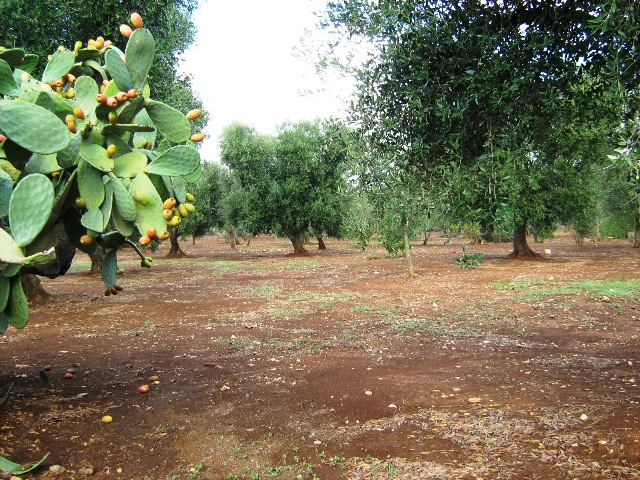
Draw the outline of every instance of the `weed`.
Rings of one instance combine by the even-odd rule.
[[[477,268],[480,264],[484,262],[484,252],[478,252],[471,254],[467,254],[466,250],[469,246],[463,246],[463,252],[461,256],[456,259],[456,264],[462,269],[473,269]]]

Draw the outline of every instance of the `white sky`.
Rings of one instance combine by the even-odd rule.
[[[323,8],[325,0],[201,0],[201,5],[192,17],[198,30],[195,44],[185,53],[181,70],[192,77],[194,89],[199,93],[210,116],[205,138],[200,151],[204,161],[216,161],[219,157],[218,147],[219,137],[223,127],[234,121],[239,121],[255,127],[257,131],[267,134],[275,133],[275,127],[286,120],[310,120],[332,116],[340,118],[345,116],[345,97],[350,89],[348,80],[336,78],[324,83],[315,74],[313,59],[294,58],[294,47],[299,46],[306,29],[314,30],[317,20],[313,12]],[[314,94],[302,93],[311,90]]]

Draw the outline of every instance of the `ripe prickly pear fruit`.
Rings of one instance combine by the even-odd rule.
[[[66,76],[68,82],[73,83],[75,82],[77,78],[72,74],[70,73],[69,72]]]
[[[196,208],[193,204],[189,203],[185,203],[183,204],[188,213],[191,213],[195,212]]]
[[[84,112],[80,106],[76,106],[73,111],[75,117],[81,120],[85,119],[85,115]]]
[[[186,200],[189,202],[194,202],[195,200],[195,199],[194,195],[188,192],[185,195]]]
[[[151,243],[151,239],[149,236],[145,235],[140,237],[138,243],[142,246],[146,246],[150,244]]]
[[[99,103],[106,103],[108,97],[103,93],[99,93],[96,97],[96,101]]]
[[[132,12],[130,18],[132,25],[136,28],[142,28],[143,26],[143,22],[142,18],[140,14],[136,12]]]
[[[80,238],[80,242],[81,244],[86,246],[90,245],[94,242],[94,238],[92,236],[88,235],[82,235]]]
[[[105,41],[104,37],[100,36],[95,40],[95,45],[96,49],[101,50],[103,47],[104,49]]]
[[[151,239],[157,237],[157,230],[153,227],[151,227],[147,229],[147,237],[149,237]]]
[[[118,100],[114,97],[108,97],[105,102],[107,106],[111,108],[115,108],[118,104]]]
[[[198,118],[200,117],[202,112],[201,111],[200,109],[192,109],[194,110],[190,110],[186,115],[186,116],[189,120],[193,120]]]
[[[158,234],[157,238],[162,241],[167,240],[170,236],[169,232],[166,230],[163,231],[159,233]]]
[[[106,150],[107,152],[107,156],[112,159],[116,152],[116,146],[113,144],[109,144]]]
[[[170,210],[175,207],[176,203],[176,199],[174,198],[169,198],[163,202],[163,209],[166,210]]]
[[[171,227],[175,227],[179,225],[181,222],[182,218],[178,215],[174,215],[167,223],[167,225]]]
[[[0,135],[0,143],[4,142],[5,141],[7,137],[5,135],[1,134]]]
[[[125,38],[129,38],[133,32],[132,28],[129,26],[125,24],[121,24],[119,28],[120,32]]]
[[[75,120],[72,120],[67,123],[68,130],[72,133],[74,134],[77,132],[77,128]]]
[[[127,96],[129,99],[133,99],[137,97],[138,95],[138,91],[135,89],[131,89],[126,92]]]
[[[186,217],[189,215],[189,211],[188,210],[184,204],[180,204],[178,208],[181,217]]]
[[[163,210],[163,218],[167,221],[171,220],[174,215],[172,210],[168,209],[164,209],[166,210]]]
[[[191,134],[190,140],[193,142],[197,143],[203,141],[205,137],[205,135],[201,133],[197,133],[192,135]]]
[[[115,97],[118,102],[118,103],[122,103],[128,100],[129,97],[128,96],[126,92],[121,91],[116,94]]]

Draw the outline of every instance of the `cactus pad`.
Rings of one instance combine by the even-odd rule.
[[[9,204],[13,189],[13,180],[8,173],[0,169],[0,217],[5,217],[8,213],[9,208]]]
[[[117,177],[111,172],[109,176],[113,190],[116,208],[123,220],[128,221],[134,221],[136,216],[136,206],[128,191]]]
[[[8,234],[5,230],[0,228],[0,262],[12,264],[21,264],[24,257],[22,250],[10,234]]]
[[[51,83],[67,74],[73,67],[75,60],[74,52],[67,50],[59,50],[53,55],[45,68],[42,79],[42,83]]]
[[[0,100],[0,130],[14,142],[22,147],[35,153],[47,154],[57,152],[67,147],[70,141],[70,134],[65,124],[54,114],[42,107],[23,101]]]
[[[111,76],[121,91],[127,91],[133,88],[130,74],[126,64],[125,64],[120,55],[115,49],[111,48],[105,52],[105,63],[108,71]]]
[[[96,118],[95,114],[95,110],[98,104],[96,97],[99,93],[99,89],[98,85],[94,79],[88,76],[83,76],[78,78],[75,84],[75,89],[76,93],[75,98],[77,103],[82,109],[90,120],[95,122]]]
[[[154,228],[159,232],[166,230],[166,223],[162,215],[162,209],[163,202],[153,184],[146,174],[140,173],[131,181],[130,192],[137,209],[136,217],[134,221],[140,232],[145,232],[150,228]]]
[[[77,172],[78,178],[78,186],[81,197],[85,199],[88,208],[99,208],[104,200],[105,192],[104,185],[102,179],[102,174],[85,160],[81,160],[79,163]]]
[[[24,169],[24,173],[28,174],[35,173],[39,173],[47,175],[60,170],[61,168],[57,162],[57,155],[55,154],[44,155],[38,154],[33,154],[27,163]]]
[[[148,74],[152,64],[155,53],[156,47],[155,41],[149,30],[142,28],[135,30],[129,39],[125,50],[126,64],[129,70],[133,88],[142,91],[145,85]]]
[[[101,233],[104,231],[104,221],[103,214],[101,210],[97,208],[89,208],[82,216],[81,220],[81,224],[86,228],[90,230]]]
[[[200,163],[200,157],[198,152],[194,148],[184,145],[180,145],[171,148],[162,154],[147,166],[146,172],[159,175],[176,176],[181,176],[189,174],[195,171]]]
[[[16,275],[10,279],[10,292],[8,302],[4,312],[11,326],[18,329],[24,328],[28,322],[29,316],[29,312],[27,300],[22,285],[20,275]]]
[[[145,101],[145,108],[150,117],[153,121],[159,132],[168,140],[175,143],[182,143],[188,141],[191,135],[191,124],[184,114],[173,108],[161,102],[150,100]]]
[[[111,288],[115,286],[117,279],[117,272],[118,268],[117,263],[116,249],[111,249],[105,256],[103,260],[101,271],[102,277],[104,282],[107,287]]]
[[[114,168],[114,160],[108,156],[106,149],[99,145],[93,144],[82,143],[80,151],[80,157],[88,163],[97,169],[103,172],[111,172]]]
[[[139,151],[132,151],[118,157],[114,158],[114,167],[113,172],[117,177],[124,178],[124,177],[131,178],[135,177],[138,173],[142,172],[146,168],[148,159],[144,153]]]
[[[16,97],[20,95],[21,90],[16,83],[11,68],[7,62],[1,59],[0,60],[0,94],[12,96]]]
[[[9,206],[9,220],[13,237],[20,246],[28,245],[36,238],[48,221],[52,211],[55,197],[53,185],[47,177],[41,174],[30,174],[18,183],[13,192]],[[38,201],[34,202],[35,197]]]

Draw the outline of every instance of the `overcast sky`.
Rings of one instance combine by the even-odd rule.
[[[202,144],[201,155],[205,161],[218,160],[218,139],[223,127],[234,121],[245,122],[265,134],[275,133],[275,127],[284,121],[344,116],[345,81],[322,82],[315,74],[312,61],[294,57],[294,47],[298,46],[307,29],[315,29],[317,18],[312,14],[326,3],[322,0],[201,0],[201,5],[192,17],[198,30],[196,42],[185,55],[181,70],[192,76],[194,88],[199,93],[210,116],[206,139]],[[303,94],[308,90],[321,93]]]

